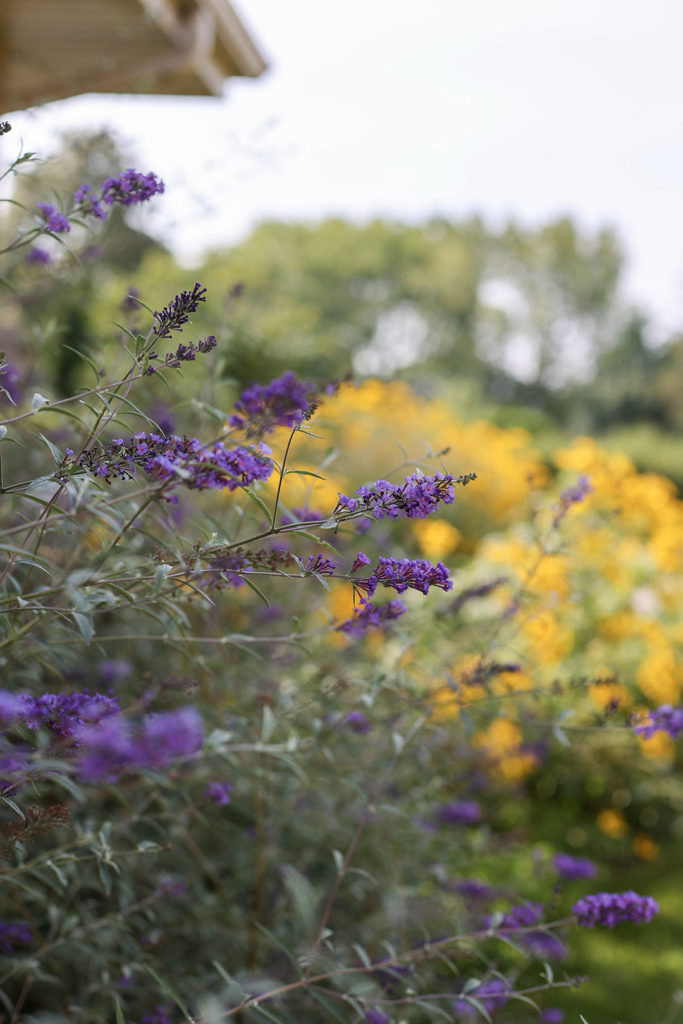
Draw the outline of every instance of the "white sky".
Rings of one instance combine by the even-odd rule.
[[[237,241],[259,218],[314,219],[337,213],[358,219],[381,215],[414,220],[436,213],[457,218],[477,212],[496,223],[512,214],[531,224],[568,212],[589,228],[607,224],[617,229],[630,257],[627,292],[655,316],[663,330],[683,323],[683,58],[683,5],[675,0],[469,0],[236,0],[235,4],[271,65],[261,80],[231,80],[223,100],[84,96],[13,116],[12,142],[21,133],[27,148],[44,152],[60,128],[108,126],[134,145],[141,171],[153,170],[167,182],[167,192],[150,218],[188,262],[207,247]]]

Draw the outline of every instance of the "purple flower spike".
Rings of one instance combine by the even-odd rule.
[[[341,624],[337,629],[351,636],[363,635],[369,628],[380,628],[402,616],[406,611],[406,607],[401,600],[397,598],[383,605],[377,606],[368,601],[363,601],[352,617]]]
[[[372,484],[358,488],[357,497],[349,497],[340,493],[335,515],[343,511],[368,513],[379,519],[388,518],[424,518],[436,510],[441,502],[449,505],[454,501],[456,484],[465,485],[476,478],[476,474],[472,473],[456,476],[450,474],[438,473],[427,476],[420,473],[415,473],[405,479],[404,484],[396,485],[384,480],[379,480]]]
[[[577,858],[565,853],[557,853],[553,859],[553,865],[558,875],[570,880],[589,878],[594,878],[597,874],[597,867],[593,862],[586,858]]]
[[[453,801],[440,809],[437,814],[439,821],[445,824],[468,826],[472,826],[478,824],[482,816],[480,805],[474,801]]]
[[[70,231],[70,225],[68,219],[52,205],[42,202],[37,204],[37,208],[41,213],[45,222],[46,230],[53,233],[66,233]]]
[[[633,727],[635,734],[647,739],[651,738],[657,732],[667,732],[674,740],[683,730],[683,708],[666,704],[648,712],[647,716],[641,721],[635,723]]]
[[[369,1009],[365,1012],[365,1016],[364,1018],[365,1024],[389,1024],[389,1019],[379,1009]]]
[[[154,173],[143,174],[130,168],[117,177],[109,177],[103,182],[101,197],[103,203],[109,207],[117,203],[126,207],[147,201],[154,195],[163,193],[165,189],[164,183],[157,178]]]
[[[642,897],[632,891],[621,893],[600,893],[583,897],[571,908],[580,926],[592,928],[596,925],[611,928],[623,922],[647,923],[659,910],[658,903],[651,897]]]
[[[207,798],[222,806],[229,804],[231,799],[230,794],[232,787],[230,784],[213,781],[208,784],[204,794]]]

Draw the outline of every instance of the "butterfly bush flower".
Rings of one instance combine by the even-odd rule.
[[[117,176],[113,176],[106,179],[101,186],[101,201],[108,206],[119,204],[127,207],[148,201],[154,195],[164,193],[165,189],[164,183],[153,173],[144,174],[130,168]]]
[[[592,928],[596,925],[612,928],[617,924],[624,922],[647,923],[659,910],[658,903],[651,897],[640,896],[631,890],[623,893],[600,893],[583,897],[573,906],[572,911],[579,925]]]
[[[563,1024],[565,1017],[564,1011],[559,1008],[550,1007],[542,1011],[540,1019],[541,1024]]]
[[[15,695],[4,691],[0,693],[0,721],[3,725],[20,723],[32,730],[38,730],[44,725],[54,733],[62,737],[69,737],[82,727],[100,722],[105,718],[120,713],[120,708],[115,698],[110,694],[104,694],[86,690],[70,694],[46,694],[36,697],[26,694]]]
[[[597,867],[593,862],[586,858],[577,858],[565,853],[558,853],[553,858],[553,865],[558,875],[570,880],[594,878],[597,874]]]
[[[433,564],[425,560],[398,559],[380,556],[372,575],[366,578],[354,580],[354,585],[365,591],[368,597],[373,597],[378,584],[395,589],[399,594],[413,588],[426,595],[432,585],[447,591],[451,590],[453,585],[445,565],[441,562]]]
[[[32,935],[29,925],[24,921],[6,922],[0,920],[0,951],[7,956],[11,956],[14,951],[14,947],[18,945],[24,945],[31,941]]]
[[[307,560],[302,566],[305,573],[314,573],[333,576],[338,563],[324,557],[321,553],[309,556]]]
[[[244,390],[235,404],[237,412],[228,419],[231,426],[239,429],[246,428],[249,433],[254,435],[272,432],[277,426],[292,427],[301,422],[312,406],[316,393],[315,385],[308,381],[300,381],[292,371],[288,371],[266,385],[253,384]]]
[[[338,630],[351,635],[362,635],[370,628],[380,628],[389,622],[394,621],[400,617],[406,612],[406,608],[402,601],[397,598],[383,605],[375,605],[368,601],[362,601],[360,607],[355,610],[353,615],[339,626]]]
[[[509,988],[505,981],[499,978],[492,978],[483,982],[477,987],[468,992],[471,997],[481,1002],[489,1015],[507,1003],[509,998]],[[454,1009],[461,1017],[468,1020],[481,1016],[472,1004],[461,998],[454,1000]]]
[[[273,463],[267,456],[268,449],[262,444],[256,450],[240,447],[230,448],[220,441],[208,446],[186,435],[166,437],[153,433],[138,432],[128,443],[118,438],[105,447],[95,446],[85,451],[73,461],[65,459],[58,472],[58,479],[67,480],[70,468],[86,470],[108,483],[115,478],[133,478],[138,467],[160,481],[173,481],[195,490],[247,487],[256,480],[267,480],[273,471]]]
[[[364,713],[360,711],[351,711],[341,723],[347,726],[355,733],[362,734],[369,732],[372,728],[372,724]]]
[[[172,301],[160,311],[154,313],[156,323],[153,329],[159,339],[169,338],[172,330],[181,331],[184,324],[188,322],[189,316],[197,310],[200,302],[206,302],[206,289],[197,281],[192,291],[184,291],[176,295]]]
[[[54,233],[66,233],[70,231],[70,225],[68,219],[52,205],[42,202],[37,204],[37,208],[41,213],[45,222],[45,230]]]
[[[370,485],[360,487],[357,491],[357,497],[349,497],[340,493],[334,515],[344,511],[369,513],[377,519],[392,518],[424,518],[436,510],[440,502],[450,504],[454,502],[456,484],[465,485],[476,478],[476,474],[472,473],[456,476],[450,474],[438,473],[427,476],[416,472],[405,479],[404,484],[396,485],[384,480],[379,480]]]
[[[441,823],[446,824],[469,826],[476,825],[481,820],[482,814],[481,809],[478,803],[474,801],[453,801],[440,809],[437,813],[437,818]]]
[[[46,266],[52,264],[52,257],[50,253],[40,247],[34,246],[29,251],[26,257],[26,261],[30,264]]]
[[[199,714],[193,707],[153,714],[137,727],[121,715],[105,719],[97,725],[78,731],[77,736],[81,755],[79,761],[79,773],[84,782],[116,781],[123,772],[145,769],[162,769],[175,759],[195,754],[203,745],[203,725]]]
[[[220,783],[216,781],[211,781],[205,790],[204,795],[209,799],[222,806],[229,804],[231,799],[230,794],[233,787],[227,783]]]
[[[668,733],[674,740],[683,730],[683,708],[666,704],[648,712],[644,719],[634,722],[633,729],[635,734],[645,739],[651,738],[656,733],[662,731]]]
[[[389,1024],[389,1018],[378,1009],[368,1009],[365,1013],[364,1020],[365,1024]]]
[[[99,199],[88,184],[85,184],[74,192],[74,200],[78,205],[82,207],[82,213],[87,214],[91,214],[101,221],[106,220],[107,213],[102,206]]]

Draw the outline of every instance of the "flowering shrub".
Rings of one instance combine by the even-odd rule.
[[[8,1019],[155,1022],[239,1020],[371,1022],[450,1020],[559,1020],[556,997],[581,982],[577,974],[552,969],[567,957],[575,926],[646,923],[658,909],[653,897],[587,891],[599,869],[590,860],[516,838],[515,801],[562,753],[574,713],[577,730],[634,744],[679,733],[679,678],[671,661],[680,604],[680,506],[664,480],[639,477],[632,467],[583,441],[558,454],[556,481],[523,432],[457,422],[448,407],[422,401],[400,386],[302,381],[292,372],[231,397],[219,373],[222,343],[213,335],[158,351],[177,332],[188,331],[205,291],[199,282],[150,314],[146,329],[125,329],[114,365],[105,368],[97,351],[82,357],[91,382],[64,399],[5,387],[0,489],[3,505],[0,577],[0,778],[3,903],[0,919],[0,984]],[[44,235],[66,234],[75,221],[102,221],[107,207],[147,201],[164,189],[157,177],[129,170],[93,190],[84,184],[61,210],[47,204],[2,250],[8,260]],[[172,392],[181,370],[204,375],[203,400],[171,410],[178,427],[158,422],[153,389],[162,381]],[[394,466],[396,441],[410,453],[420,437],[428,446]],[[575,686],[572,674],[583,664],[591,675]],[[643,700],[669,702],[648,712]]]

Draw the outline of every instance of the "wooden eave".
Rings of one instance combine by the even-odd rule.
[[[0,114],[87,92],[221,96],[225,79],[235,76],[258,77],[267,65],[228,0],[0,0]]]

